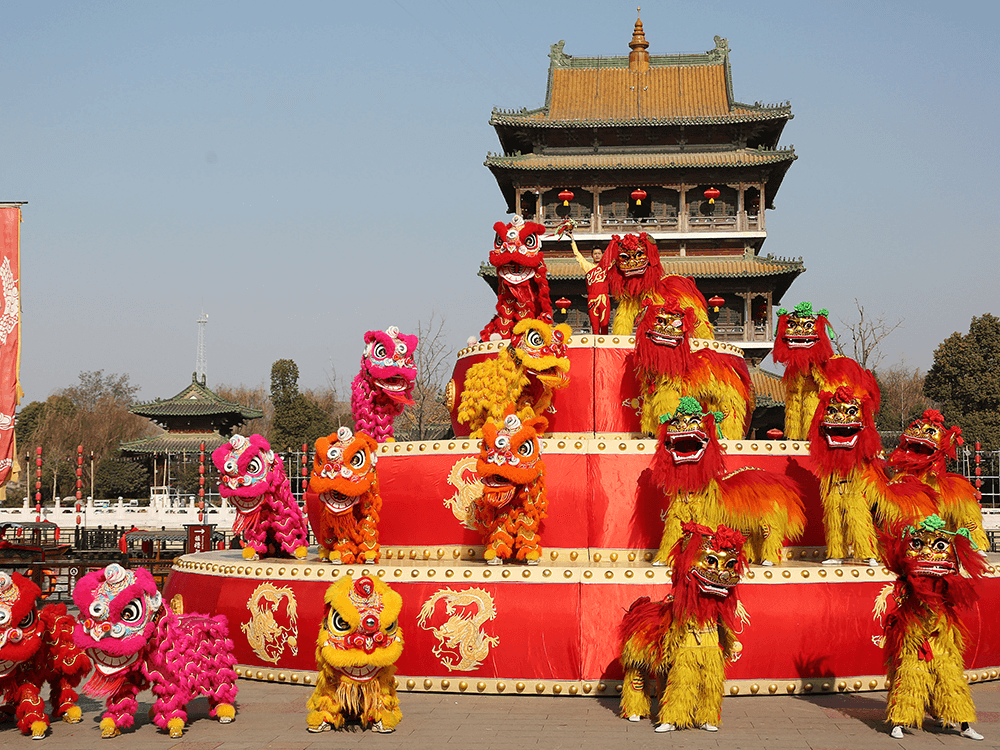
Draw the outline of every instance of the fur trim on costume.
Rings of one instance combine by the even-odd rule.
[[[518,215],[513,215],[511,223],[496,222],[494,246],[490,253],[490,263],[497,268],[498,281],[496,314],[480,333],[480,341],[487,341],[494,333],[503,338],[509,338],[516,323],[525,319],[539,319],[551,324],[553,320],[546,266],[541,248],[544,225],[533,222],[526,222]]]

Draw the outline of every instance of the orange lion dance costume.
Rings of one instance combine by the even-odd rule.
[[[833,350],[829,335],[828,310],[822,309],[814,312],[810,302],[801,302],[791,312],[782,308],[777,311],[779,316],[772,355],[774,362],[785,365],[785,371],[782,377],[786,393],[784,438],[792,440],[806,440],[819,402],[819,392],[825,381],[824,366],[833,356]]]
[[[879,389],[873,374],[848,357],[836,357],[826,365],[826,381],[810,431],[810,452],[817,464],[828,556],[823,564],[839,564],[853,552],[853,557],[877,566],[875,518],[882,524],[895,521],[914,521],[934,512],[934,499],[924,486],[912,480],[889,482],[881,456],[881,441],[874,419],[880,399]]]
[[[692,349],[692,334],[698,323],[695,308],[683,304],[671,294],[664,304],[649,303],[645,306],[639,318],[636,333],[635,356],[637,376],[643,395],[641,430],[650,435],[655,435],[659,427],[659,416],[676,412],[681,396],[695,397],[706,410],[724,414],[719,426],[724,439],[740,439],[746,434],[755,402],[749,374],[744,360],[706,348]]]
[[[667,564],[672,550],[682,535],[683,524],[691,522],[712,526],[722,524],[740,529],[747,539],[746,555],[754,561],[772,565],[780,562],[784,539],[798,537],[805,529],[805,516],[798,486],[784,476],[763,470],[748,468],[727,474],[724,458],[716,433],[716,414],[703,412],[697,401],[690,397],[682,397],[676,413],[665,417],[659,433],[657,450],[647,476],[649,480],[665,494],[666,516],[660,547],[653,564]]]
[[[354,580],[348,575],[329,587],[325,595],[325,614],[317,639],[316,660],[318,677],[315,689],[308,701],[307,728],[311,733],[343,728],[347,719],[358,719],[362,726],[381,733],[392,733],[402,717],[395,687],[395,663],[402,654],[403,638],[398,622],[402,601],[400,596],[379,579],[366,576]]]
[[[968,634],[958,612],[978,600],[975,585],[982,575],[986,564],[968,537],[968,530],[962,526],[957,533],[946,530],[946,524],[939,516],[931,515],[915,526],[894,525],[881,538],[886,566],[898,576],[893,593],[895,608],[885,619],[885,649],[889,687],[887,717],[893,739],[903,739],[903,726],[921,728],[927,709],[945,726],[959,724],[960,735],[976,740],[984,739],[971,725],[977,716],[969,687],[963,675],[965,642]]]
[[[485,538],[486,548],[484,555],[487,564],[498,565],[512,557],[536,565],[541,555],[540,523],[546,514],[545,464],[541,457],[539,437],[548,428],[545,417],[535,417],[522,422],[516,414],[508,414],[501,427],[489,421],[483,427],[483,435],[476,471],[483,484],[483,496],[478,502],[474,518]]]
[[[35,583],[19,574],[0,571],[0,703],[13,706],[18,729],[33,739],[43,739],[49,727],[49,719],[41,693],[46,682],[50,685],[53,715],[68,723],[80,723],[82,710],[77,706],[78,695],[75,690],[84,676],[91,670],[91,660],[73,642],[74,619],[68,615],[65,604],[50,604],[38,610],[41,592]]]
[[[975,488],[964,476],[946,471],[948,462],[956,458],[957,448],[964,444],[960,426],[946,428],[943,417],[938,410],[926,410],[921,418],[914,420],[902,434],[899,445],[889,457],[890,467],[898,472],[898,476],[907,476],[924,483],[937,493],[937,513],[951,528],[968,528],[972,542],[981,550],[990,549],[989,541],[983,528],[982,515]]]
[[[746,539],[738,532],[721,525],[714,531],[699,524],[685,523],[683,529],[684,534],[672,549],[672,594],[663,602],[651,602],[648,597],[642,597],[632,604],[620,627],[622,645],[620,658],[625,674],[621,699],[621,714],[634,722],[651,715],[650,683],[667,682],[660,701],[656,733],[696,726],[714,733],[720,724],[726,661],[731,661],[739,650],[735,634],[738,600],[735,590],[746,565],[741,551]]]
[[[310,523],[318,543],[320,559],[336,564],[378,562],[380,555],[378,524],[382,503],[376,470],[378,446],[374,439],[362,432],[354,433],[348,427],[340,427],[337,433],[317,439],[315,446],[315,457],[306,495],[306,502]]]
[[[512,340],[496,357],[473,365],[467,372],[457,412],[457,421],[461,424],[468,424],[473,438],[483,437],[483,425],[489,420],[502,423],[509,405],[513,404],[518,417],[523,420],[542,414],[550,408],[555,390],[568,386],[570,363],[566,349],[573,331],[567,324],[560,324],[553,327],[541,320],[521,320],[514,327]]]

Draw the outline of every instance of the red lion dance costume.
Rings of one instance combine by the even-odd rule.
[[[896,608],[887,615],[885,622],[885,646],[889,687],[887,713],[893,739],[903,739],[903,726],[921,728],[927,709],[945,726],[960,724],[960,735],[976,740],[984,739],[971,725],[976,715],[969,687],[963,676],[965,640],[969,636],[958,612],[976,602],[975,582],[981,578],[986,564],[968,538],[968,531],[963,527],[956,533],[947,531],[945,521],[932,514],[916,526],[893,525],[881,538],[886,566],[898,576],[892,595]]]
[[[677,297],[669,295],[664,304],[649,303],[642,310],[636,332],[635,357],[637,376],[643,395],[641,429],[651,436],[658,432],[660,415],[675,413],[681,396],[695,397],[706,410],[724,414],[719,426],[724,439],[741,439],[746,433],[755,403],[751,381],[744,360],[705,348],[692,351],[691,343],[693,332],[697,324],[697,315],[694,307],[684,307]]]
[[[545,230],[543,225],[532,222],[525,222],[520,215],[514,215],[510,223],[496,222],[494,247],[489,254],[490,263],[497,269],[498,282],[496,314],[480,333],[480,341],[486,341],[492,338],[509,338],[516,322],[526,319],[540,319],[551,324],[553,320],[546,265],[541,250],[541,238]]]
[[[363,432],[354,433],[347,427],[340,427],[336,433],[316,440],[313,467],[306,494],[306,504],[311,526],[318,542],[320,559],[336,564],[347,564],[378,561],[380,557],[378,526],[382,503],[376,469],[378,444]]]
[[[291,492],[281,457],[275,455],[267,441],[261,435],[253,434],[248,438],[237,434],[213,452],[212,460],[220,474],[220,495],[235,507],[237,515],[232,532],[244,538],[243,558],[258,559],[273,550],[278,554],[302,559],[307,555],[308,535],[305,519]]]
[[[686,523],[683,535],[671,551],[673,566],[671,595],[663,602],[652,602],[645,596],[633,603],[620,626],[622,646],[620,660],[625,673],[621,699],[621,713],[632,722],[651,715],[650,682],[667,683],[661,697],[656,732],[667,732],[693,725],[714,733],[720,724],[726,662],[732,660],[738,649],[735,633],[737,605],[736,588],[746,565],[741,549],[746,539],[738,532],[721,525],[714,531],[700,524]]]
[[[683,397],[675,414],[665,417],[659,433],[657,450],[648,473],[639,481],[648,481],[665,493],[666,517],[660,547],[653,564],[667,565],[672,550],[682,535],[683,524],[691,522],[710,526],[722,524],[740,529],[747,539],[746,555],[767,565],[779,564],[784,539],[799,537],[805,528],[805,518],[799,487],[782,475],[758,469],[746,468],[727,474],[723,455],[716,433],[716,414],[703,412],[695,398]]]
[[[317,638],[316,661],[318,677],[315,689],[308,701],[307,730],[313,733],[342,728],[348,718],[358,719],[362,726],[381,733],[392,733],[402,717],[395,687],[395,663],[402,654],[403,638],[398,622],[402,601],[400,596],[379,579],[366,576],[354,580],[348,575],[328,588],[325,595],[325,615]]]
[[[208,697],[211,715],[218,717],[220,723],[230,723],[235,717],[234,703],[237,694],[233,641],[229,639],[227,618],[221,615],[213,617],[165,611],[153,577],[147,569],[126,570],[115,563],[80,578],[72,595],[80,611],[74,634],[75,644],[89,654],[97,669],[83,690],[91,697],[106,697],[106,711],[100,723],[103,738],[119,736],[122,728],[132,727],[138,706],[136,696],[148,686],[156,697],[150,713],[154,723],[173,738],[181,737],[187,717],[185,705],[200,694]]]
[[[701,338],[713,338],[714,334],[707,318],[707,306],[704,298],[690,278],[674,275],[665,276],[655,242],[644,232],[639,235],[613,236],[601,260],[600,266],[604,269],[608,280],[611,296],[618,302],[611,333],[617,335],[632,335],[637,315],[645,303],[662,304],[667,295],[671,294],[678,299],[682,307],[691,307],[695,312],[696,323],[692,334]]]
[[[942,414],[935,410],[926,410],[921,418],[914,420],[902,434],[899,445],[889,457],[890,467],[901,476],[911,477],[927,485],[938,494],[937,512],[951,528],[968,528],[972,542],[981,550],[987,550],[990,546],[982,524],[982,516],[975,489],[965,477],[947,471],[948,460],[956,460],[957,450],[964,443],[959,426],[946,428]]]
[[[790,312],[783,308],[778,311],[779,316],[772,355],[774,362],[786,365],[783,379],[786,395],[784,437],[791,440],[806,440],[819,402],[819,393],[825,382],[824,369],[826,364],[833,356],[833,350],[829,335],[828,311],[824,309],[814,312],[810,302],[801,302]]]
[[[356,430],[369,434],[378,444],[393,439],[395,418],[401,414],[405,406],[413,404],[412,395],[417,373],[414,361],[414,353],[418,343],[418,336],[401,334],[398,328],[390,327],[384,331],[368,331],[365,335],[365,349],[361,362],[361,369],[352,382],[351,408]]]
[[[881,524],[896,521],[914,521],[935,511],[934,499],[924,486],[912,480],[889,482],[881,455],[882,445],[874,420],[880,399],[879,389],[872,373],[845,356],[829,360],[826,369],[826,379],[810,431],[810,453],[816,462],[823,510],[828,557],[823,564],[839,564],[853,552],[853,557],[877,566],[875,516]]]
[[[483,494],[473,515],[486,540],[484,558],[488,564],[497,565],[512,557],[536,565],[541,555],[540,524],[547,512],[547,498],[545,486],[545,464],[541,457],[539,437],[548,428],[545,417],[534,417],[523,422],[514,414],[507,414],[502,427],[488,421],[483,427],[483,435],[476,471],[483,484]]]
[[[0,572],[0,702],[5,705],[13,704],[18,730],[34,739],[42,739],[50,726],[41,692],[44,684],[49,682],[54,715],[69,723],[78,723],[81,719],[81,710],[76,704],[78,696],[74,689],[91,668],[90,659],[74,645],[72,635],[74,620],[67,613],[64,604],[49,604],[39,611],[36,606],[42,592],[35,583],[17,573]]]

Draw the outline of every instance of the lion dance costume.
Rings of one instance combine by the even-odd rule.
[[[378,445],[371,437],[361,432],[354,433],[347,427],[340,427],[336,433],[316,440],[313,466],[306,494],[306,504],[311,524],[318,543],[320,559],[333,563],[378,562],[380,555],[378,524],[382,503],[376,469]]]
[[[395,419],[407,405],[413,404],[412,395],[417,373],[414,361],[414,353],[418,343],[418,336],[401,334],[398,328],[390,327],[383,331],[368,331],[365,335],[365,349],[362,357],[360,370],[352,382],[351,407],[356,429],[368,434],[380,443],[393,438]]]
[[[716,427],[718,415],[704,411],[694,398],[683,397],[674,415],[665,415],[659,433],[657,449],[647,476],[643,477],[665,494],[666,518],[659,550],[653,564],[667,565],[672,550],[682,535],[683,524],[691,522],[711,526],[722,524],[740,529],[746,538],[746,555],[754,561],[772,565],[780,562],[784,540],[797,538],[805,529],[805,516],[799,488],[792,480],[773,472],[749,467],[727,474]]]
[[[63,604],[50,604],[39,610],[37,606],[42,592],[35,583],[19,574],[0,571],[0,703],[7,705],[13,704],[18,730],[34,739],[43,739],[50,725],[41,692],[45,683],[50,684],[53,715],[69,723],[78,723],[82,719],[75,688],[91,668],[90,659],[74,645],[72,635],[74,621]]]
[[[465,376],[465,382],[457,412],[457,421],[461,424],[468,424],[472,438],[482,437],[483,426],[487,420],[502,423],[509,405],[514,404],[516,415],[523,420],[542,414],[550,408],[554,391],[568,386],[570,365],[567,348],[572,332],[568,325],[560,324],[553,327],[542,320],[521,320],[515,325],[510,343],[496,357],[471,366]]]
[[[272,549],[281,555],[304,559],[307,552],[308,536],[305,519],[291,492],[281,457],[275,455],[267,441],[261,435],[253,434],[249,438],[236,434],[212,453],[212,460],[220,474],[220,495],[235,507],[237,513],[232,532],[244,538],[243,558],[248,559],[265,558]]]
[[[920,419],[913,421],[903,433],[898,446],[889,457],[890,467],[901,476],[911,477],[929,486],[937,495],[937,513],[951,528],[967,528],[974,544],[981,550],[988,550],[990,545],[982,525],[982,515],[974,486],[964,477],[947,471],[947,461],[956,459],[957,449],[964,443],[959,426],[946,427],[941,413],[936,410],[926,410]]]
[[[829,335],[828,310],[822,309],[814,312],[810,302],[801,302],[791,311],[782,308],[777,311],[779,316],[772,355],[774,362],[786,365],[783,379],[786,395],[784,437],[791,440],[806,440],[819,402],[819,392],[825,382],[824,369],[826,364],[833,356],[833,350]]]
[[[154,723],[174,738],[181,737],[187,717],[185,706],[193,697],[208,696],[210,714],[229,724],[235,717],[234,703],[237,693],[234,654],[226,617],[166,612],[153,578],[147,569],[126,570],[115,563],[80,578],[73,592],[74,600],[80,611],[74,634],[75,645],[87,652],[94,663],[95,672],[83,689],[90,697],[106,697],[106,711],[100,723],[103,738],[119,736],[121,729],[133,726],[138,693],[149,687],[156,697],[150,713]]]
[[[511,337],[516,322],[526,319],[539,319],[547,323],[552,323],[552,309],[545,262],[541,250],[542,239],[545,229],[543,225],[532,222],[525,222],[520,215],[514,215],[510,223],[496,222],[494,246],[489,255],[490,262],[497,270],[498,281],[496,314],[480,333],[480,341],[487,341],[494,337],[503,339]]]
[[[681,396],[695,397],[707,411],[721,412],[723,417],[719,425],[723,438],[740,439],[746,434],[755,402],[752,385],[745,360],[707,348],[692,349],[692,333],[698,321],[694,307],[683,307],[677,297],[670,294],[664,304],[650,303],[644,307],[637,324],[635,352],[636,372],[643,395],[641,429],[651,436],[658,432],[660,415],[675,413]]]
[[[611,296],[618,301],[611,333],[617,335],[632,335],[635,320],[641,309],[643,303],[647,301],[659,303],[663,302],[662,266],[655,243],[644,232],[639,235],[614,235],[602,257],[601,266],[606,272]]]
[[[975,583],[982,575],[985,563],[969,539],[967,528],[959,528],[958,533],[950,532],[940,517],[932,515],[915,526],[894,525],[882,537],[885,564],[898,578],[892,594],[896,609],[887,615],[885,623],[885,646],[889,687],[887,713],[893,739],[902,739],[904,726],[921,727],[927,709],[945,726],[959,724],[961,735],[978,740],[984,738],[970,726],[976,715],[969,687],[963,676],[963,655],[968,634],[958,612],[976,601]]]
[[[880,399],[878,386],[872,373],[845,356],[829,360],[826,369],[826,379],[810,431],[810,453],[817,465],[827,546],[826,564],[840,564],[853,550],[853,557],[877,565],[875,521],[881,524],[897,521],[913,522],[935,511],[934,499],[925,486],[911,480],[889,482],[881,455],[881,441],[874,419]]]
[[[312,733],[343,727],[347,719],[358,719],[362,725],[378,732],[392,732],[402,718],[395,686],[395,664],[403,651],[403,635],[397,623],[403,601],[400,596],[379,579],[365,576],[355,580],[348,576],[329,587],[325,596],[325,616],[319,631],[316,654],[318,677],[315,689],[308,701],[307,729]]]
[[[488,564],[501,564],[512,557],[536,565],[541,555],[540,524],[547,512],[547,498],[545,486],[545,464],[541,457],[539,436],[548,428],[545,417],[534,417],[523,422],[515,414],[508,414],[500,427],[490,421],[485,424],[476,471],[483,484],[483,494],[473,517],[484,536],[486,544],[484,558]]]
[[[650,683],[666,681],[659,707],[657,733],[695,726],[715,732],[720,724],[726,660],[732,660],[739,649],[735,634],[737,599],[736,588],[745,567],[742,550],[745,540],[739,532],[720,525],[715,531],[699,524],[686,523],[683,536],[672,550],[672,594],[663,602],[652,602],[644,596],[632,604],[620,627],[622,646],[620,660],[625,673],[621,701],[621,714],[633,722],[651,714]]]

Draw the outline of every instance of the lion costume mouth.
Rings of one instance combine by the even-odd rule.
[[[683,337],[670,335],[658,332],[654,330],[647,331],[647,338],[655,344],[670,347],[676,347],[681,342]]]
[[[342,514],[348,512],[358,501],[360,496],[349,496],[333,490],[319,494],[320,499],[329,510],[336,514]]]
[[[339,672],[344,676],[356,682],[369,682],[377,675],[381,668],[379,665],[354,665],[348,666],[333,667]]]
[[[943,561],[926,561],[918,562],[914,567],[914,572],[919,575],[941,577],[949,575],[955,572],[957,566],[951,561],[945,560]]]
[[[695,568],[692,573],[701,592],[705,594],[719,598],[726,598],[729,594],[732,587],[716,582],[710,581],[697,570]]]
[[[857,422],[853,423],[833,423],[823,422],[823,434],[829,447],[839,449],[851,449],[855,447],[859,439],[862,428],[862,424]]]
[[[815,335],[789,336],[785,336],[785,343],[790,348],[809,348],[815,345],[818,341],[819,337]]]
[[[668,433],[665,438],[664,447],[671,456],[675,464],[688,463],[695,463],[701,460],[709,443],[709,438],[705,433],[699,430],[690,430],[685,432]]]
[[[95,666],[95,668],[105,675],[113,675],[127,668],[138,660],[139,652],[128,655],[116,656],[96,648],[89,648],[87,652]]]
[[[936,452],[938,448],[937,443],[931,439],[915,436],[911,436],[904,433],[901,437],[901,447],[906,451],[925,456],[929,456]]]
[[[498,269],[498,275],[509,284],[514,285],[519,285],[535,277],[536,272],[533,268],[514,263],[509,263],[502,266]]]

